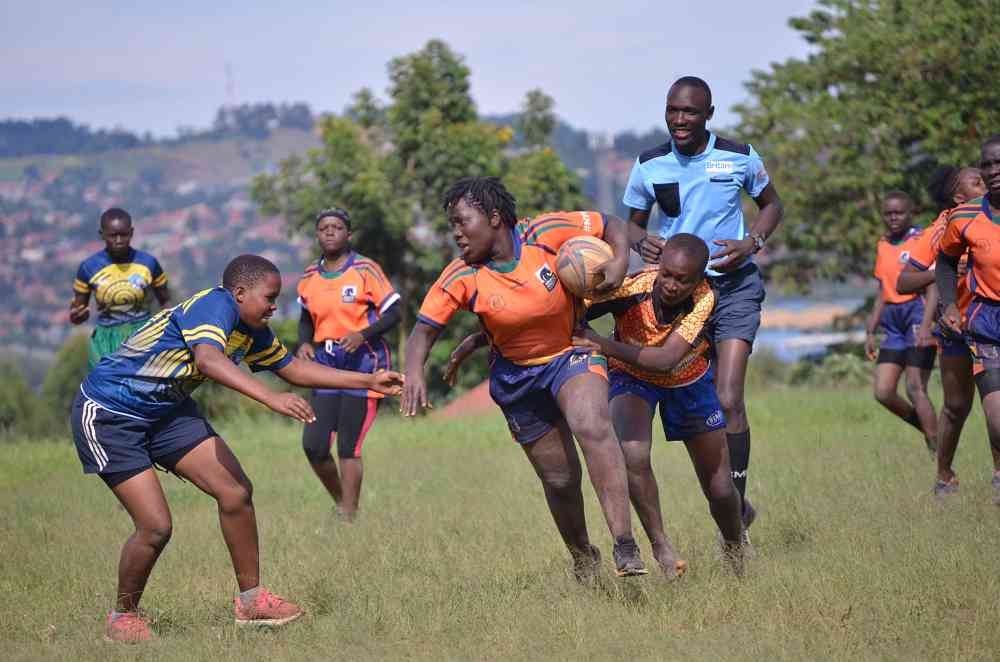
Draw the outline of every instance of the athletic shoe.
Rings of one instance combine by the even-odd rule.
[[[1000,472],[994,472],[991,482],[993,493],[992,501],[994,505],[1000,506]]]
[[[105,640],[115,642],[136,643],[151,640],[153,636],[145,620],[135,612],[126,612],[113,619],[113,613],[109,613],[106,621]]]
[[[616,566],[616,576],[623,577],[649,574],[641,559],[639,548],[634,539],[630,536],[623,536],[615,542],[613,553]]]
[[[245,605],[238,595],[234,600],[235,624],[240,625],[250,625],[275,627],[284,625],[299,618],[304,612],[300,607],[273,594],[261,586],[255,598],[250,604]]]
[[[954,474],[948,481],[936,480],[933,489],[933,495],[939,499],[943,499],[948,496],[957,494],[959,491],[959,481]]]
[[[573,574],[575,579],[582,584],[589,584],[597,577],[602,559],[601,551],[595,545],[588,545],[588,549],[586,553],[579,555],[574,555],[573,562]]]

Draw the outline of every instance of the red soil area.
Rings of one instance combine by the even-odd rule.
[[[465,393],[434,414],[434,417],[446,420],[486,415],[501,415],[499,409],[495,404],[489,394],[489,384],[487,380]]]

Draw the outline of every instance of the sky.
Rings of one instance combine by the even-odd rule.
[[[808,53],[807,45],[788,25],[788,17],[806,15],[815,6],[813,0],[771,0],[767,2],[629,1],[523,2],[435,2],[384,0],[380,2],[206,2],[199,0],[104,2],[80,3],[74,0],[33,0],[1,3],[0,10],[0,119],[65,116],[95,128],[121,127],[158,136],[175,135],[179,127],[208,128],[220,104],[305,101],[317,112],[342,112],[358,89],[367,85],[385,100],[388,83],[386,66],[390,59],[419,50],[429,39],[441,38],[463,57],[471,70],[472,92],[481,114],[515,112],[529,89],[540,88],[555,99],[557,115],[576,127],[593,131],[645,130],[661,124],[666,89],[679,75],[699,75],[711,84],[716,107],[715,126],[731,126],[738,121],[730,106],[747,99],[743,85],[753,70]],[[227,68],[233,89],[227,93]]]

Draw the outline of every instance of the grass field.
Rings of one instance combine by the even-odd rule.
[[[613,579],[609,562],[598,588],[581,588],[568,575],[569,562],[545,508],[540,487],[522,453],[510,442],[500,417],[443,424],[383,418],[366,443],[366,480],[362,518],[354,526],[337,523],[327,498],[301,456],[298,427],[277,419],[217,423],[255,482],[265,584],[308,609],[307,617],[278,633],[237,631],[232,624],[231,602],[235,585],[211,500],[172,477],[163,477],[174,514],[174,537],[153,574],[143,603],[161,639],[140,650],[101,642],[103,617],[112,601],[118,549],[130,531],[129,520],[97,478],[83,477],[69,441],[4,444],[0,477],[0,589],[8,601],[0,612],[0,637],[5,659],[117,660],[143,656],[166,660],[587,659],[653,660],[676,659],[937,659],[994,660],[1000,656],[1000,509],[990,504],[988,452],[978,407],[968,425],[957,462],[963,493],[942,506],[929,497],[933,467],[918,436],[878,409],[865,388],[847,392],[773,389],[748,395],[755,439],[750,491],[761,514],[753,531],[758,555],[741,581],[723,572],[715,554],[713,526],[682,446],[659,444],[654,454],[670,534],[691,570],[676,583],[656,575],[625,581]],[[610,558],[610,540],[588,483],[586,492],[593,539]],[[644,558],[653,562],[643,537]]]

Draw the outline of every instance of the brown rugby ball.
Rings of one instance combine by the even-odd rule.
[[[613,258],[613,251],[607,243],[595,237],[584,235],[572,238],[563,243],[557,255],[556,268],[558,277],[564,288],[578,298],[586,298],[590,296],[594,288],[603,281],[603,274],[595,273],[595,268]]]

